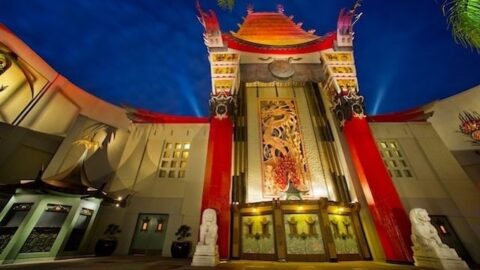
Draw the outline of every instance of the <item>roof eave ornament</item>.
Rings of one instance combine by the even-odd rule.
[[[208,13],[204,11],[201,7],[199,0],[196,0],[196,7],[199,14],[197,18],[204,28],[205,32],[204,33],[204,39],[206,47],[223,47],[222,35],[219,24],[216,14],[212,9]]]
[[[337,25],[337,35],[336,48],[352,48],[353,44],[354,34],[353,27],[360,18],[363,13],[357,11],[361,5],[361,0],[357,0],[352,8],[349,10],[342,9],[339,14]]]

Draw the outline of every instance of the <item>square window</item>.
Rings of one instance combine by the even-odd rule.
[[[177,171],[171,170],[170,169],[168,176],[170,178],[175,178],[175,174],[176,176],[175,172]]]
[[[401,153],[399,152],[401,151],[396,150],[394,151],[393,151],[396,157],[402,157]]]
[[[182,149],[182,144],[178,143],[175,144],[175,149],[178,150],[178,149]]]
[[[411,170],[403,170],[405,177],[407,177],[411,178],[412,176],[411,172],[409,171]]]
[[[167,172],[165,171],[167,170],[160,170],[159,177],[163,178],[166,177]]]
[[[389,150],[385,151],[388,157],[393,158],[394,157],[392,151],[387,151]]]
[[[161,166],[161,167],[166,168],[168,165],[168,161],[162,161]]]
[[[185,143],[184,145],[184,149],[188,149],[186,150],[190,149],[190,145],[191,147],[190,143]]]
[[[179,151],[175,151],[174,154],[174,158],[180,158],[181,154],[181,152]]]
[[[185,167],[186,169],[187,162],[186,161],[182,161],[181,163],[180,161],[180,168],[184,169]]]
[[[171,143],[167,143],[166,145],[166,149],[169,150],[173,149],[173,144]]]
[[[185,176],[185,171],[184,170],[180,170],[179,172],[178,170],[178,178],[184,178]]]
[[[390,148],[397,148],[397,146],[396,142],[390,142],[389,144]]]
[[[390,160],[388,161],[390,166],[393,167],[397,167],[397,163],[393,160]]]
[[[394,173],[395,177],[402,177],[402,174],[400,170],[394,170]]]
[[[177,161],[171,161],[171,165],[170,166],[171,168],[175,168],[177,165]]]
[[[400,164],[404,167],[408,167],[406,161],[404,160],[399,160]]]
[[[164,158],[171,158],[171,152],[169,151],[165,151],[163,157]]]
[[[382,148],[387,148],[387,144],[385,142],[381,142],[380,144]]]
[[[182,158],[184,159],[188,159],[189,155],[189,152],[188,151],[184,151],[182,154]]]

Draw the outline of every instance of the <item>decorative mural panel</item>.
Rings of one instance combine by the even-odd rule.
[[[303,255],[316,254],[323,254],[325,253],[318,215],[314,214],[285,214],[284,217],[285,233],[287,250],[287,254]]]
[[[275,246],[273,226],[273,220],[272,215],[259,215],[257,216],[243,216],[241,220],[242,253],[259,254],[275,254]]]
[[[346,215],[333,214],[329,214],[329,221],[334,241],[337,254],[358,254],[359,250],[354,228],[351,217]]]
[[[262,165],[262,176],[263,198],[276,197],[284,200],[295,199],[304,199],[312,196],[312,186],[298,116],[295,101],[292,99],[270,99],[259,101]]]
[[[37,71],[5,45],[0,42],[0,121],[11,123],[13,123],[15,119],[28,104],[37,96],[48,81]]]

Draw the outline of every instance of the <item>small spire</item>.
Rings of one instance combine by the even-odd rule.
[[[278,4],[277,7],[277,12],[281,14],[284,14],[284,6],[282,4]]]

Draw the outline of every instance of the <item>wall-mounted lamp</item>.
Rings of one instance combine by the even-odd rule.
[[[157,232],[161,232],[163,228],[163,226],[164,220],[162,219],[157,219],[156,233]]]
[[[147,231],[148,229],[149,224],[150,220],[150,218],[148,217],[146,217],[142,220],[141,231]]]

